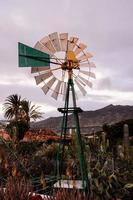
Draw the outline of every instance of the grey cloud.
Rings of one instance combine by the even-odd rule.
[[[110,77],[105,77],[107,78],[103,78],[97,81],[97,87],[96,85],[97,89],[102,90],[106,89],[109,90],[111,89],[111,81]]]
[[[133,71],[133,61],[132,57],[133,47],[133,25],[132,21],[133,15],[133,0],[90,0],[91,1],[85,0],[57,0],[55,1],[51,0],[47,1],[41,0],[37,1],[29,0],[7,0],[5,1],[0,1],[1,12],[0,13],[0,53],[1,81],[9,82],[10,84],[0,86],[0,94],[1,92],[0,102],[4,102],[5,97],[13,93],[18,93],[27,98],[35,102],[46,103],[56,107],[64,104],[60,102],[62,101],[56,102],[49,97],[44,95],[40,88],[26,85],[27,80],[34,84],[34,80],[30,73],[29,69],[18,68],[17,47],[17,42],[19,41],[32,46],[40,39],[51,32],[57,31],[60,32],[68,32],[72,35],[79,36],[80,40],[88,45],[88,50],[94,54],[94,58],[92,58],[96,63],[97,67],[94,71],[97,73],[102,73],[102,78],[94,81],[94,89],[105,90],[103,89],[123,91],[124,95],[128,91],[132,91],[133,85],[133,81],[132,77]],[[88,101],[87,96],[84,100],[86,104],[82,103],[82,99],[77,102],[86,109],[99,107],[108,104],[108,96],[104,96],[99,97],[99,95],[90,95],[90,100]],[[19,83],[25,80],[25,85]],[[110,99],[110,101],[115,102],[115,99]],[[127,103],[131,103],[130,99]]]

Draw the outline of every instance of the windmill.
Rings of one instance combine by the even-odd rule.
[[[68,33],[60,33],[54,32],[43,38],[35,44],[34,48],[33,48],[19,42],[19,67],[31,67],[31,73],[34,75],[37,86],[38,84],[46,95],[48,93],[56,100],[62,96],[65,102],[63,108],[58,108],[58,111],[62,113],[63,115],[61,131],[61,141],[65,141],[67,135],[68,127],[68,115],[71,113],[74,117],[75,131],[77,143],[78,160],[79,160],[82,183],[83,188],[88,192],[90,187],[90,182],[88,177],[88,173],[87,166],[84,154],[83,146],[81,138],[79,119],[79,113],[82,112],[82,108],[77,107],[76,102],[77,97],[79,92],[86,96],[86,87],[92,87],[91,78],[95,78],[95,74],[91,70],[96,67],[94,63],[90,61],[92,54],[86,51],[87,47],[84,43],[81,43],[77,37],[72,36],[69,37]],[[57,166],[57,176],[61,179],[63,163],[65,147],[65,143],[61,142],[59,146],[59,150]],[[70,106],[70,98],[71,102],[72,106]]]

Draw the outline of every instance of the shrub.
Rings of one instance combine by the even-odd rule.
[[[29,193],[31,193],[32,195],[32,189],[30,181],[23,177],[8,177],[7,182],[4,188],[2,185],[0,192],[0,200],[29,200],[30,196],[29,198]]]

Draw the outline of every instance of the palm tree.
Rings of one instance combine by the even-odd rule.
[[[25,100],[22,100],[21,103],[21,115],[22,119],[26,121],[27,123],[31,123],[29,122],[33,119],[35,121],[38,119],[42,118],[42,114],[39,110],[40,106],[37,106],[33,104],[29,101]]]
[[[30,123],[31,119],[36,120],[36,119],[40,119],[42,117],[42,113],[38,110],[40,107],[33,104],[32,105],[30,101],[23,99],[21,101],[21,96],[17,95],[18,94],[15,94],[8,96],[5,101],[4,105],[5,113],[4,117],[10,120],[9,126],[8,124],[7,128],[11,135],[12,136],[14,135],[14,130],[16,130],[15,132],[16,132],[15,134],[18,140],[23,139],[23,138],[25,134],[29,129],[30,127]]]
[[[16,95],[18,94],[14,94],[9,96],[6,98],[4,105],[5,113],[5,115],[4,113],[5,118],[15,120],[13,121],[18,121],[19,116],[20,112],[21,98],[21,96]]]
[[[21,101],[21,96],[17,95],[18,94],[15,94],[8,96],[5,101],[4,105],[5,113],[5,118],[18,122],[17,121],[25,120],[28,124],[29,123],[31,119],[36,120],[42,118],[42,113],[38,111],[40,107],[33,104],[29,101],[24,99],[22,100]]]

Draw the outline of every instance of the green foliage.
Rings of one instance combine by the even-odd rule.
[[[39,109],[40,107],[33,104],[33,106],[31,102],[26,100],[22,100],[21,103],[21,119],[26,120],[24,121],[30,122],[31,119],[35,120],[34,121],[38,119],[42,118],[42,114],[43,113],[39,112]]]
[[[133,195],[133,160],[124,160],[116,157],[115,169],[113,163],[113,156],[112,152],[106,151],[101,148],[101,143],[99,138],[96,140],[91,140],[87,139],[84,141],[85,149],[85,154],[87,158],[91,181],[91,198],[87,200],[112,200],[114,199],[131,200]],[[54,176],[58,146],[57,144],[53,144],[49,145],[45,143],[41,143],[36,142],[26,143],[20,142],[15,149],[18,160],[9,153],[7,156],[7,160],[8,166],[4,172],[4,166],[6,166],[6,162],[3,160],[1,165],[3,168],[0,167],[0,174],[4,175],[5,179],[12,171],[12,166],[13,160],[16,165],[17,170],[17,174],[28,176],[29,178],[31,174],[33,178],[37,177],[40,182],[40,178],[43,174],[46,179],[46,187],[52,186],[53,182],[48,183],[48,178]],[[65,159],[64,164],[64,177],[66,180],[66,170],[69,169],[69,173],[72,171],[73,178],[77,180],[81,178],[78,167],[79,165],[78,161],[75,157],[75,138],[73,138],[71,143],[67,147],[64,155]],[[72,193],[61,189],[59,189],[59,192],[53,194],[53,197],[48,198],[60,200],[67,199],[77,199],[82,200],[86,198],[74,190],[72,190]],[[39,182],[35,183],[33,188],[42,191],[48,191],[44,187],[43,189]],[[21,167],[23,166],[19,164],[20,160],[22,162],[25,168]]]
[[[99,200],[109,200],[116,199],[131,200],[133,191],[132,185],[133,181],[133,161],[131,160],[122,160],[119,158],[115,157],[115,167],[114,164],[114,156],[111,152],[107,151],[103,151],[100,147],[102,143],[98,141],[100,140],[94,141],[93,139],[91,140],[86,141],[86,155],[87,157],[89,170],[91,171],[91,177],[92,185],[91,183],[92,193],[92,199]],[[127,184],[130,183],[129,185]]]
[[[35,153],[39,150],[37,149],[41,149],[42,145],[42,142],[35,141],[29,142],[23,142],[23,141],[18,144],[20,145],[17,145],[16,150],[18,154],[24,156],[29,155],[33,156],[31,155],[37,154]]]
[[[16,94],[12,95],[11,95],[7,97],[4,104],[5,112],[5,118],[10,119],[15,119],[13,120],[17,121],[19,117],[20,107],[21,100],[21,96],[19,96]]]
[[[30,127],[30,123],[31,119],[36,120],[36,119],[40,119],[42,117],[42,113],[39,112],[39,107],[38,107],[33,104],[33,106],[30,101],[23,99],[21,101],[21,96],[18,96],[16,93],[15,95],[11,95],[7,97],[4,104],[5,114],[5,118],[9,119],[10,121],[9,125],[7,127],[7,132],[8,130],[11,136],[12,137],[16,137],[16,140],[22,140],[25,134],[29,129]]]
[[[7,125],[6,129],[7,131],[11,137],[12,138],[15,140],[19,141],[22,140],[25,134],[29,129],[30,128],[29,124],[24,121],[12,121]]]
[[[123,138],[123,128],[124,124],[127,124],[129,128],[129,136],[133,136],[133,119],[129,119],[129,120],[122,121],[118,123],[110,125],[106,124],[103,125],[103,130],[107,133],[107,137],[111,138],[109,139],[114,139],[116,140],[122,138]]]
[[[124,193],[122,194],[121,192],[122,186],[119,181],[117,176],[115,175],[117,174],[110,174],[100,166],[96,165],[95,167],[91,169],[92,175],[92,186],[93,198],[95,199],[104,200],[104,199],[108,200],[112,198],[118,198],[123,197],[121,196],[125,194]]]

